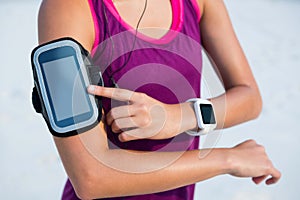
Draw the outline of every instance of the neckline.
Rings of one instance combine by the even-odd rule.
[[[147,35],[140,32],[137,32],[137,37],[145,41],[156,44],[165,44],[170,42],[176,37],[177,33],[181,30],[182,26],[183,18],[183,4],[182,0],[171,0],[172,14],[172,20],[170,29],[163,36],[159,38],[155,38]],[[122,19],[114,4],[112,0],[108,0],[103,2],[105,3],[105,4],[108,9],[111,13],[116,19],[126,30],[132,32],[134,35],[136,32],[135,28],[130,25]]]

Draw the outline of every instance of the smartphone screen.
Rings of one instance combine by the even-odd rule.
[[[89,111],[89,107],[85,92],[84,91],[85,89],[81,83],[73,55],[69,57],[63,58],[53,61],[43,63],[43,67],[45,72],[45,76],[48,84],[50,96],[52,101],[56,116],[58,121],[75,116],[77,116]]]
[[[79,63],[76,56],[76,52],[70,47],[63,47],[54,49],[41,54],[39,58],[41,69],[43,76],[44,83],[54,120],[57,126],[64,127],[79,123],[83,121],[87,120],[93,115],[93,111],[89,96],[86,90],[87,85],[85,84],[80,67]]]

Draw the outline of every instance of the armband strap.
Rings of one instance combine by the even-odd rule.
[[[89,126],[62,134],[55,131],[53,129],[50,124],[46,109],[44,103],[42,99],[41,91],[39,87],[37,75],[34,66],[33,59],[33,55],[32,53],[31,59],[34,81],[34,87],[32,91],[32,103],[34,108],[37,113],[41,113],[48,127],[48,128],[52,135],[59,137],[67,137],[79,134],[91,129],[92,128],[96,126],[101,121],[102,115],[102,100],[100,96],[95,96],[96,106],[97,104],[98,110],[98,117],[96,122]],[[51,41],[51,42],[46,43],[39,46],[34,49],[33,52],[38,48],[49,44],[63,40],[70,40],[76,43],[80,48],[81,52],[84,62],[90,83],[94,85],[103,86],[103,82],[102,75],[99,66],[94,66],[91,58],[87,50],[85,50],[83,46],[77,41],[71,38],[59,38],[61,39]]]

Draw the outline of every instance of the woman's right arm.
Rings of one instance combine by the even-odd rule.
[[[261,177],[254,180],[257,184],[271,174],[272,178],[266,183],[274,183],[279,179],[280,173],[275,169],[261,146],[251,140],[229,149],[198,150],[183,152],[133,152],[121,150],[109,150],[106,135],[102,121],[98,126],[82,134],[66,138],[61,138],[53,137],[66,171],[78,196],[83,199],[92,199],[104,197],[124,196],[159,192],[169,190],[200,181],[222,174],[229,174],[242,177]],[[72,37],[80,42],[86,49],[91,50],[95,36],[94,31],[93,23],[88,3],[84,0],[44,0],[41,6],[39,17],[39,42],[42,43],[62,37]],[[206,156],[201,158],[199,153]]]
[[[54,138],[58,150],[66,171],[78,196],[84,199],[91,199],[109,197],[123,196],[154,193],[168,190],[195,183],[222,174],[229,174],[240,177],[257,177],[253,180],[257,183],[263,181],[268,175],[273,176],[267,180],[267,184],[275,183],[280,177],[280,173],[273,167],[262,146],[258,145],[253,141],[247,141],[233,148],[227,149],[198,150],[182,152],[153,152],[149,153],[141,152],[130,152],[122,150],[110,150],[107,146],[107,140],[102,124],[89,131],[80,135],[67,138]],[[207,155],[202,157],[201,155]]]

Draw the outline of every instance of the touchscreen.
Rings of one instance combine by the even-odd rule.
[[[213,109],[212,105],[208,104],[201,104],[200,106],[203,122],[205,124],[215,124],[216,122],[214,116]]]
[[[59,121],[89,112],[90,112],[87,93],[80,76],[78,72],[78,68],[76,64],[73,56],[63,58],[53,61],[42,63],[44,69],[45,75],[46,80],[54,109],[56,120]]]

